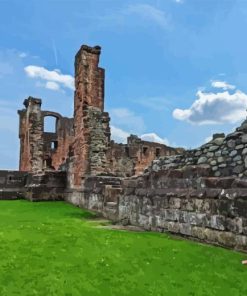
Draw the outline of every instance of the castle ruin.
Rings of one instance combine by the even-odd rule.
[[[110,119],[109,114],[104,111],[104,88],[105,70],[99,67],[99,61],[101,50],[99,46],[91,47],[83,45],[75,56],[75,73],[74,118],[64,117],[58,113],[41,109],[42,99],[30,97],[24,101],[25,109],[18,111],[19,115],[20,160],[19,171],[0,171],[0,199],[26,198],[32,201],[53,200],[65,200],[82,207],[102,213],[105,217],[120,223],[140,226],[153,231],[166,231],[215,244],[247,251],[247,120],[230,135],[216,134],[210,142],[196,149],[190,150],[169,147],[163,144],[144,141],[134,135],[129,136],[126,144],[119,144],[111,140]],[[44,132],[44,119],[49,116],[56,119],[56,132]]]

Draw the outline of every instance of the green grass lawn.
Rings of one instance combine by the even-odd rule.
[[[93,215],[63,202],[55,202],[33,203],[25,201],[0,201],[0,296],[23,295],[42,295],[46,296],[59,295],[85,296],[90,295],[112,295],[116,296],[127,295],[143,296],[148,295],[197,295],[222,295],[226,296],[239,295],[247,295],[247,266],[241,265],[241,260],[246,259],[247,255],[219,248],[179,239],[163,234],[147,232],[131,232],[112,230],[94,227],[100,222],[93,221]]]

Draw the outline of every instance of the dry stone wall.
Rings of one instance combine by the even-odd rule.
[[[162,157],[157,160],[154,160],[151,166],[145,171],[152,171],[167,170],[173,168],[181,168],[190,165],[199,165],[209,169],[211,176],[220,177],[228,176],[247,177],[247,121],[244,121],[240,127],[236,129],[236,131],[226,136],[223,134],[216,134],[211,141],[200,147],[198,149],[188,150],[182,154],[169,157]]]

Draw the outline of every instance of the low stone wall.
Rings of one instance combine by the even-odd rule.
[[[86,178],[82,191],[76,190],[67,190],[65,194],[65,200],[75,205],[97,212],[101,214],[105,217],[114,221],[118,221],[118,199],[120,194],[122,190],[121,185],[121,178],[109,176],[91,176]]]
[[[208,169],[192,166],[185,169],[178,169],[166,171],[153,172],[136,178],[131,178],[123,180],[122,185],[122,192],[119,196],[118,213],[118,219],[124,224],[129,224],[141,226],[148,230],[161,231],[159,232],[167,231],[201,240],[207,242],[233,248],[247,251],[247,179],[242,179],[231,177],[220,178],[216,177],[210,177]]]
[[[0,200],[8,200],[24,198],[25,196],[25,188],[24,188],[27,176],[26,172],[13,171],[5,170],[0,170]]]
[[[215,134],[212,140],[209,142],[196,149],[186,151],[182,154],[169,157],[162,157],[159,159],[153,161],[151,166],[145,171],[147,172],[163,170],[167,170],[173,168],[181,168],[190,165],[202,165],[210,169],[210,175],[218,177],[221,176],[226,176],[247,177],[247,121],[244,121],[241,126],[236,129],[236,131],[226,136],[223,134]]]
[[[56,171],[47,172],[38,174],[28,174],[27,180],[25,186],[26,191],[25,194],[25,198],[31,201],[36,201],[59,200],[64,200],[65,196],[66,180],[66,172]]]

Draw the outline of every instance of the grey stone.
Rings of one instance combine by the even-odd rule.
[[[244,148],[242,152],[242,154],[247,154],[247,148]]]
[[[203,156],[199,158],[197,163],[200,164],[208,162],[207,161],[207,157]]]
[[[214,171],[216,171],[218,168],[218,166],[213,166],[212,169]]]
[[[219,177],[221,175],[220,171],[216,171],[214,174],[215,177]]]
[[[235,142],[232,138],[231,140],[227,141],[227,146],[230,148],[234,148],[235,146]]]
[[[222,144],[224,140],[223,136],[222,138],[217,138],[213,140],[213,142],[214,144],[219,146],[222,145]]]
[[[199,150],[197,152],[196,150],[195,156],[199,156],[203,153]]]
[[[212,145],[214,146],[210,146],[209,148],[209,152],[212,152],[218,149],[220,147],[218,146]]]
[[[213,152],[209,152],[205,155],[210,158],[214,156],[214,153]]]
[[[221,156],[221,150],[220,150],[216,152],[215,153],[216,158],[217,157]]]
[[[247,143],[247,134],[242,135],[242,139],[241,137],[242,143]]]
[[[244,145],[242,144],[238,145],[234,148],[237,150],[245,148],[244,147]]]
[[[241,160],[241,156],[239,155],[238,155],[234,157],[233,160],[234,161],[236,162]]]
[[[244,170],[244,166],[242,165],[237,165],[235,168],[234,166],[233,173],[239,174],[243,172]]]
[[[237,155],[237,150],[234,150],[230,152],[229,156],[232,157],[236,155]]]
[[[211,223],[210,223],[212,228],[220,230],[225,230],[225,217],[223,216],[216,215],[212,215],[211,218]]]
[[[225,150],[223,150],[221,154],[224,156],[228,155],[229,153],[229,151]]]
[[[223,168],[227,166],[225,163],[223,163],[219,165],[219,168]]]
[[[216,166],[217,162],[216,160],[212,160],[210,163],[210,165],[214,166],[215,164]]]
[[[222,157],[218,157],[217,161],[220,163],[222,163],[224,160],[224,158]]]

